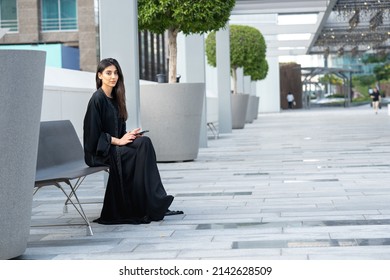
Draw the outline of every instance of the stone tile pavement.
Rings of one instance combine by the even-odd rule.
[[[283,111],[279,113],[260,114],[254,122],[246,124],[244,129],[221,135],[219,139],[210,138],[207,148],[201,148],[196,161],[158,164],[167,192],[175,196],[173,208],[185,211],[184,215],[167,217],[162,221],[144,225],[101,225],[92,223],[94,236],[86,236],[86,230],[77,212],[70,206],[67,214],[62,212],[64,197],[60,190],[53,188],[41,189],[34,197],[31,233],[27,250],[19,259],[56,259],[65,260],[132,259],[136,260],[159,259],[241,259],[290,260],[350,260],[361,259],[390,260],[390,117],[385,108],[377,116],[369,106],[349,108],[337,108]],[[77,192],[91,221],[98,217],[104,193],[104,174],[89,176]]]

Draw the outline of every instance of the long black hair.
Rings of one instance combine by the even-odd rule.
[[[104,69],[112,65],[115,66],[118,72],[118,80],[113,90],[112,94],[113,98],[117,100],[119,110],[119,114],[122,119],[127,120],[128,116],[127,110],[126,107],[126,99],[125,92],[124,79],[122,71],[120,66],[117,60],[112,58],[107,58],[100,61],[97,67],[96,75],[95,80],[96,78],[96,88],[99,89],[102,85],[102,81],[99,77],[99,73],[103,73]]]

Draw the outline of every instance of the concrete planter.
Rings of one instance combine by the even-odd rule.
[[[255,110],[254,105],[255,107],[255,96],[251,95],[249,95],[248,101],[248,105],[246,115],[246,123],[252,123],[254,119],[253,116],[254,115],[253,111]]]
[[[254,110],[253,108],[253,117],[254,121],[256,119],[258,119],[259,109],[259,105],[260,97],[256,96],[255,97],[255,98],[253,106]]]
[[[258,118],[258,115],[259,97],[251,95],[250,94],[248,101],[248,106],[246,116],[246,123],[252,123],[253,121],[254,120]]]
[[[1,100],[0,105],[0,146],[1,150],[0,167],[0,259],[7,259],[14,258],[23,254],[27,246],[31,219],[33,189],[35,178],[39,131],[42,102],[46,53],[39,51],[11,50],[0,50],[1,71],[0,80],[2,87],[0,93]]]
[[[142,127],[151,131],[147,135],[151,138],[156,151],[157,161],[162,162],[185,161],[196,159],[198,154],[202,113],[205,91],[205,83],[182,83],[170,84],[166,83],[164,84],[158,84],[140,85],[141,118]]]
[[[232,116],[232,128],[235,129],[241,129],[245,127],[247,108],[248,108],[248,104],[249,94],[232,94],[231,96]]]

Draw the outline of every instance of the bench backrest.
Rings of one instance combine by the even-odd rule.
[[[40,127],[39,142],[38,151],[37,170],[68,163],[76,161],[84,160],[84,153],[83,148],[76,132],[72,124],[69,120],[61,120],[59,121],[51,121],[41,122]]]

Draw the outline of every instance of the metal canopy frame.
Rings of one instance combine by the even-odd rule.
[[[286,26],[282,27],[262,22],[257,24],[266,35],[270,35],[269,44],[273,48],[275,44],[274,37],[279,34],[290,33],[290,34],[308,32],[313,34],[307,42],[303,43],[302,40],[298,40],[287,42],[291,46],[305,46],[304,50],[300,51],[280,52],[273,52],[278,55],[321,54],[325,55],[332,54],[350,54],[354,56],[360,55],[368,51],[373,52],[382,51],[386,52],[390,50],[390,0],[236,0],[236,5],[232,12],[232,16],[241,15],[245,15],[252,25],[256,25],[256,16],[267,14],[293,14],[316,13],[320,16],[313,32],[313,25],[303,25],[299,26],[292,22],[290,26]],[[279,46],[284,44],[279,42]]]
[[[344,106],[349,107],[351,102],[352,96],[351,94],[352,90],[352,73],[358,73],[359,71],[348,69],[341,68],[319,67],[301,67],[302,76],[304,77],[303,84],[305,85],[314,83],[310,80],[313,78],[320,75],[332,74],[336,75],[344,81],[343,85],[344,85],[343,89],[344,97]]]
[[[348,52],[354,56],[367,52],[388,51],[390,48],[390,1],[380,0],[337,0],[333,7],[331,12],[322,28],[318,30],[315,41],[309,51],[310,54],[322,53],[326,55],[330,53],[344,54]]]

